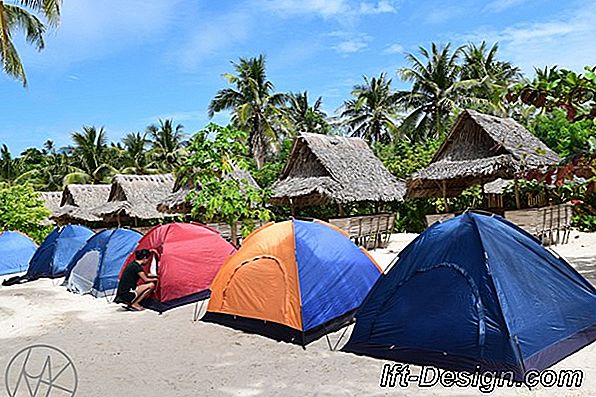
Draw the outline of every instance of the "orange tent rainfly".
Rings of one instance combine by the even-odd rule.
[[[213,279],[226,259],[235,252],[235,247],[221,237],[218,232],[206,226],[194,223],[173,223],[154,227],[140,240],[135,250],[148,249],[153,253],[153,266],[157,268],[152,270],[158,274],[158,282],[154,293],[142,304],[146,307],[161,312],[179,306],[208,298],[210,293],[209,289]],[[127,259],[123,268],[134,259],[134,251]]]
[[[279,223],[271,223],[255,231],[246,239],[237,253],[226,261],[213,282],[211,298],[203,321],[215,322],[250,332],[254,332],[280,340],[304,345],[349,323],[357,309],[380,274],[380,269],[365,250],[359,248],[340,230],[324,222],[292,220]]]

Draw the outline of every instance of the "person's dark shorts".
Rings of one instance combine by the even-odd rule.
[[[136,297],[136,293],[132,291],[127,291],[129,292],[123,292],[117,295],[114,300],[115,303],[123,303],[130,304],[134,301]]]

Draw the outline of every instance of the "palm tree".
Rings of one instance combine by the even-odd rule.
[[[24,173],[15,179],[15,183],[26,182],[30,182],[37,190],[61,190],[65,184],[72,183],[86,183],[88,180],[84,171],[77,167],[71,165],[72,160],[66,153],[58,153],[54,151],[44,158],[43,164]]]
[[[484,40],[478,45],[470,43],[463,48],[463,62],[461,68],[461,79],[466,80],[476,80],[482,83],[471,90],[473,96],[488,100],[488,107],[486,110],[499,115],[506,115],[507,111],[503,105],[502,97],[506,94],[508,87],[513,83],[518,82],[521,78],[521,72],[519,68],[506,61],[501,61],[497,59],[498,47],[498,42],[489,48]]]
[[[397,112],[397,94],[391,90],[391,79],[387,79],[385,73],[381,73],[378,78],[374,77],[370,78],[364,76],[364,84],[354,86],[352,93],[354,98],[344,102],[340,116],[349,129],[352,136],[357,136],[367,140],[372,143],[377,142],[389,142],[392,138],[392,133],[397,130],[396,121],[398,119]]]
[[[147,127],[146,131],[152,138],[152,143],[153,153],[160,169],[163,171],[170,172],[176,169],[181,165],[185,152],[184,148],[185,144],[184,137],[185,139],[184,127],[181,123],[174,127],[173,120],[167,119],[165,120],[159,120],[159,126],[155,125],[151,125]]]
[[[12,182],[21,173],[22,169],[22,163],[19,158],[13,158],[7,145],[3,144],[0,148],[0,181],[5,181]]]
[[[474,102],[474,98],[470,97],[469,90],[481,83],[474,79],[466,80],[460,80],[461,69],[458,62],[464,47],[459,47],[452,52],[450,44],[441,47],[432,42],[430,51],[420,46],[419,52],[424,56],[422,60],[410,53],[405,58],[411,63],[410,67],[398,69],[398,74],[402,80],[412,82],[411,90],[400,92],[400,103],[407,109],[412,111],[404,120],[400,128],[404,133],[411,134],[411,139],[415,141],[440,136],[444,131],[447,118],[454,107],[462,103]]]
[[[125,174],[131,173],[136,174],[148,174],[155,173],[154,163],[150,163],[147,147],[150,141],[146,138],[146,133],[142,134],[138,132],[136,133],[130,133],[123,137],[122,141],[125,160],[127,165],[121,172]]]
[[[261,55],[255,58],[240,58],[239,63],[232,63],[237,74],[223,74],[227,81],[236,88],[227,88],[219,90],[209,105],[209,117],[213,117],[215,113],[226,110],[232,111],[232,121],[235,127],[249,132],[249,147],[259,169],[264,165],[265,159],[271,148],[277,148],[282,125],[287,122],[280,107],[285,103],[286,95],[279,93],[273,93],[274,87],[271,81],[267,80],[266,73],[265,57]]]
[[[322,111],[322,98],[318,97],[314,103],[310,105],[307,91],[300,93],[289,93],[287,96],[287,103],[284,108],[284,112],[292,125],[292,132],[297,133],[306,132],[326,134],[330,132],[331,127],[327,121],[327,117],[326,113]]]
[[[43,36],[46,30],[46,26],[34,13],[40,14],[47,22],[51,26],[57,26],[59,22],[62,0],[9,0],[13,4],[9,4],[4,1],[0,1],[0,58],[4,72],[9,75],[22,82],[23,86],[27,86],[27,81],[24,67],[12,39],[12,32],[19,30],[25,33],[25,37],[28,42],[34,45],[37,50],[42,50],[45,45]]]
[[[82,171],[72,173],[66,176],[66,182],[72,182],[100,183],[104,182],[117,171],[108,160],[108,150],[106,132],[102,126],[99,130],[93,126],[90,127],[84,126],[82,132],[76,132],[72,133],[72,138],[74,142],[73,156],[75,161],[75,165]]]

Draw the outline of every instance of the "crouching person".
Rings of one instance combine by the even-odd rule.
[[[140,304],[145,298],[151,294],[155,288],[157,280],[157,276],[145,272],[143,267],[149,263],[151,256],[150,250],[142,249],[135,251],[135,261],[128,264],[123,272],[118,285],[116,296],[114,300],[115,303],[124,303],[131,309],[139,311],[144,309]],[[143,281],[139,285],[139,280]]]

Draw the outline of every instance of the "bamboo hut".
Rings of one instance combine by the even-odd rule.
[[[182,183],[180,179],[177,179],[172,191],[165,199],[160,202],[157,206],[158,211],[169,214],[188,214],[191,210],[191,205],[187,202],[186,198],[190,192],[194,189],[192,182],[186,183]],[[257,189],[260,189],[260,187],[251,174],[247,171],[235,167],[234,171],[230,173],[230,175],[225,178],[231,178],[238,181],[244,181],[251,186]]]
[[[374,154],[365,141],[359,138],[353,138],[306,133],[296,138],[293,148],[279,180],[273,184],[271,203],[279,205],[288,205],[292,208],[337,203],[342,216],[342,205],[348,203],[365,202],[382,203],[402,201],[405,193],[405,183],[391,174]]]
[[[408,197],[455,197],[467,188],[477,184],[483,185],[498,178],[513,179],[515,184],[519,176],[527,171],[544,168],[560,161],[559,156],[512,118],[501,118],[466,109],[460,115],[445,141],[434,156],[429,167],[413,174],[408,181]],[[519,207],[519,198],[516,193],[516,200]]]
[[[102,184],[93,185],[89,184],[69,184],[64,187],[61,199],[60,207],[50,218],[58,224],[65,224],[74,223],[92,225],[102,222],[102,218],[94,214],[93,210],[97,207],[107,202],[112,185]]]
[[[50,215],[42,221],[42,225],[52,225],[55,223],[49,219],[60,207],[62,194],[62,191],[51,191],[47,192],[39,192],[39,199],[43,202],[45,207],[50,211]]]
[[[157,205],[161,202],[171,193],[174,186],[174,179],[171,174],[151,175],[127,175],[119,174],[113,178],[109,195],[107,202],[101,205],[93,210],[94,215],[100,217],[107,223],[115,223],[119,225],[130,225],[137,226],[141,224],[147,224],[171,215],[167,215],[157,210]]]

